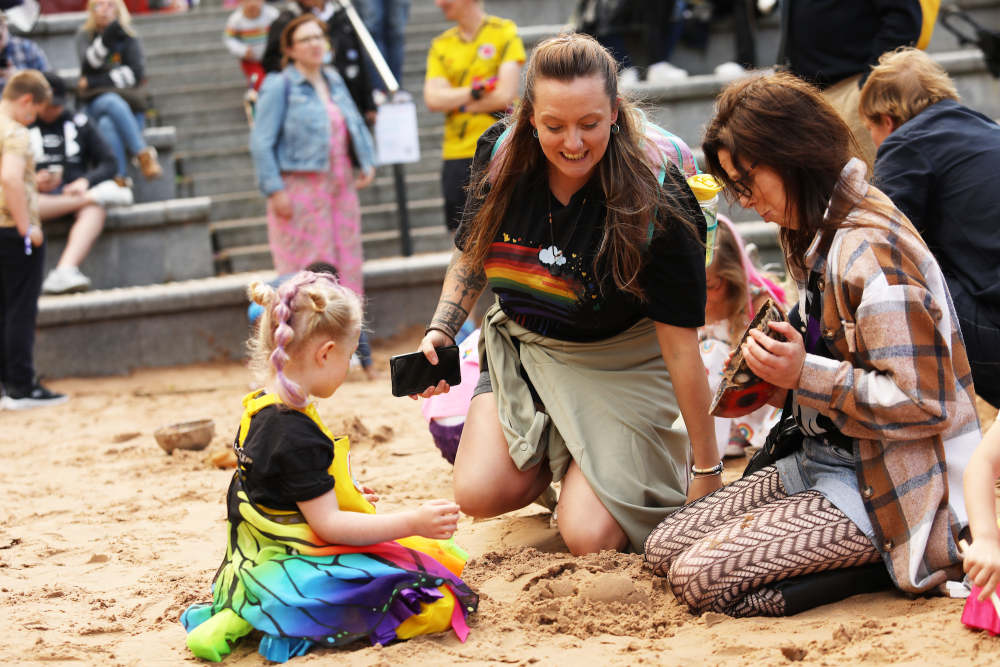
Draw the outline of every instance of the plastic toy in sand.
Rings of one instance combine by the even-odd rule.
[[[1000,636],[1000,597],[995,590],[986,601],[979,601],[979,597],[982,592],[981,588],[974,585],[971,588],[971,593],[967,599],[961,619],[962,623],[971,629],[986,630],[990,636]],[[959,544],[964,553],[968,546],[963,539]]]

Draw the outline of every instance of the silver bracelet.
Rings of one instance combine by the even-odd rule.
[[[720,460],[720,462],[714,467],[706,469],[702,469],[692,466],[692,470],[693,476],[711,476],[720,475],[724,470],[724,462]]]

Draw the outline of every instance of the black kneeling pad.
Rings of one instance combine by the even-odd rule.
[[[851,596],[891,589],[894,585],[885,564],[879,562],[870,565],[833,570],[790,578],[770,585],[776,590],[782,593],[785,601],[785,616],[792,616],[816,607],[841,601]]]

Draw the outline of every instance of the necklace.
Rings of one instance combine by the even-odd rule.
[[[564,255],[564,251],[557,248],[555,243],[554,234],[554,228],[551,209],[551,201],[552,195],[549,191],[547,194],[548,212],[548,217],[550,232],[551,246],[548,248],[542,248],[539,252],[539,260],[549,271],[552,276],[556,276],[560,275],[567,260]],[[572,239],[582,215],[587,200],[585,196],[581,204],[580,210],[572,228],[570,235],[566,242],[567,247]]]

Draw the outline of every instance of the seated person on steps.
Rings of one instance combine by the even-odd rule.
[[[56,294],[88,290],[92,282],[78,269],[102,230],[107,207],[132,205],[133,197],[130,188],[119,186],[113,179],[117,170],[114,155],[95,125],[85,114],[72,112],[65,107],[66,85],[58,75],[45,73],[52,91],[52,97],[30,129],[32,147],[36,157],[40,219],[45,222],[74,214],[74,223],[57,266],[47,276],[42,287],[43,293]]]
[[[42,72],[50,71],[51,67],[43,50],[32,40],[12,35],[9,30],[6,16],[0,11],[0,91],[4,88],[8,80],[18,71],[32,69]]]
[[[956,87],[943,68],[922,51],[906,48],[882,55],[860,94],[860,115],[878,149],[875,165],[876,184],[912,222],[939,262],[952,297],[967,349],[976,394],[994,407],[1000,406],[1000,236],[997,232],[993,200],[997,175],[1000,171],[1000,127],[992,119],[961,104]]]

